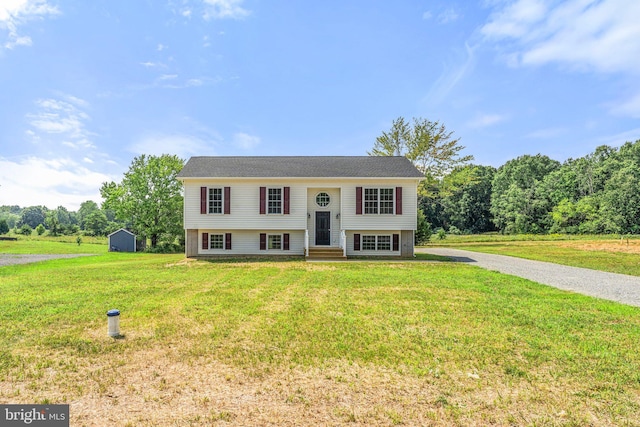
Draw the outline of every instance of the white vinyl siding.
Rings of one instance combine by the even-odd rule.
[[[260,236],[261,232],[258,230],[220,230],[202,229],[198,231],[198,255],[223,255],[227,256],[240,255],[264,255],[268,253],[270,255],[279,255],[300,256],[304,255],[304,231],[278,230],[274,230],[268,233],[268,235],[276,235],[280,237],[281,246],[284,242],[282,237],[285,233],[289,233],[289,250],[277,249],[260,250]],[[202,250],[202,233],[209,233],[210,243],[212,235],[224,235],[231,232],[232,238],[232,250],[216,249]]]
[[[184,229],[226,229],[239,230],[243,229],[264,230],[305,230],[307,222],[306,187],[293,182],[290,186],[290,215],[260,215],[260,186],[266,186],[270,188],[284,188],[284,184],[266,180],[252,180],[238,181],[224,180],[224,182],[208,182],[203,179],[192,182],[186,180],[184,188]],[[230,209],[231,215],[200,215],[200,186],[211,187],[231,187]],[[284,210],[284,200],[282,200],[282,207]]]
[[[341,197],[342,201],[341,216],[341,228],[347,230],[377,230],[381,231],[400,230],[415,230],[417,223],[417,181],[410,182],[392,179],[385,181],[372,183],[364,180],[355,180],[341,185]],[[356,190],[358,186],[362,187],[362,202],[364,204],[366,189],[387,189],[393,192],[392,200],[383,200],[382,210],[391,209],[392,214],[395,210],[395,187],[403,187],[402,215],[386,214],[366,214],[364,206],[360,215],[356,213]],[[385,193],[382,197],[388,199],[390,191]]]
[[[400,256],[402,248],[404,238],[400,230],[389,230],[389,234],[386,233],[382,234],[375,230],[358,230],[354,231],[347,231],[347,256]],[[354,250],[354,242],[356,233],[360,235],[360,250]],[[393,235],[398,234],[398,250],[393,251]],[[409,242],[413,248],[413,242]]]

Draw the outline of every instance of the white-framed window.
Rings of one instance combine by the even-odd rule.
[[[321,192],[316,195],[315,202],[318,206],[323,208],[328,206],[329,205],[331,201],[330,196],[327,192]]]
[[[282,214],[282,207],[283,203],[282,192],[283,194],[282,188],[267,188],[267,214]]]
[[[223,214],[223,188],[208,188],[208,214]]]
[[[394,214],[394,188],[364,188],[364,214]]]
[[[363,235],[362,238],[362,250],[376,250],[376,236],[372,235]]]
[[[282,248],[282,235],[278,234],[269,234],[267,237],[267,249],[270,250],[281,250]]]
[[[379,191],[379,210],[380,214],[394,214],[394,188],[380,188]]]
[[[210,249],[224,249],[224,244],[225,238],[224,234],[211,234],[209,235],[210,245]]]
[[[391,251],[391,235],[363,235],[362,237],[361,250],[382,251]]]

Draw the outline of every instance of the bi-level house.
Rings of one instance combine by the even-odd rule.
[[[417,186],[423,175],[404,157],[380,157],[376,156],[342,157],[335,156],[299,157],[284,156],[280,157],[192,157],[177,176],[184,183],[184,226],[186,234],[186,257],[212,257],[224,255],[281,255],[328,256],[332,253],[341,257],[373,255],[406,257],[413,256],[415,231],[417,224]]]

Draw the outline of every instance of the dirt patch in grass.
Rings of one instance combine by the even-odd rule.
[[[557,243],[558,247],[564,247],[578,249],[588,251],[596,251],[620,253],[640,254],[640,240],[630,240],[622,239],[624,240],[612,241],[590,241],[584,242],[576,241]]]
[[[615,420],[601,418],[601,408],[594,407],[592,399],[575,396],[582,386],[574,384],[557,384],[542,368],[539,375],[545,378],[519,378],[516,372],[505,381],[504,375],[489,371],[433,369],[418,375],[414,372],[337,361],[317,367],[230,366],[215,359],[215,348],[210,357],[191,359],[184,356],[177,347],[152,350],[125,351],[112,357],[70,358],[63,354],[55,355],[46,368],[37,371],[28,369],[19,376],[0,381],[0,403],[70,403],[71,426],[189,426],[212,425],[291,426],[335,425],[372,426],[407,425],[525,425],[536,424],[611,425]]]

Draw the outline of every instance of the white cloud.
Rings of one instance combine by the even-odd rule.
[[[43,205],[53,209],[61,205],[71,210],[77,210],[82,202],[89,200],[100,202],[99,188],[104,183],[117,178],[93,171],[68,158],[45,159],[36,157],[30,157],[18,162],[0,158],[0,204],[17,204],[23,207],[37,205]]]
[[[508,65],[514,67],[556,64],[567,70],[626,76],[636,83],[640,73],[640,0],[569,0],[561,2],[550,0],[517,0],[509,3],[501,2],[481,31],[486,41],[493,42],[502,53]],[[609,102],[611,114],[640,118],[640,89],[637,85],[631,89],[632,94],[625,99]]]
[[[28,36],[18,34],[18,28],[28,22],[34,19],[42,18],[48,15],[56,15],[60,13],[56,7],[48,4],[46,0],[2,0],[0,3],[0,30],[5,30],[7,33],[7,40],[2,46],[7,49],[12,49],[18,46],[30,46],[33,40]]]
[[[493,114],[479,114],[472,120],[468,124],[469,127],[474,128],[483,128],[491,126],[496,124],[502,122],[507,119],[507,115]]]
[[[216,19],[242,19],[248,16],[251,12],[242,7],[243,0],[203,0],[205,7],[205,11],[203,16],[205,20]]]
[[[159,45],[158,43],[156,50],[158,51],[162,51],[168,48],[168,46],[164,45],[160,43]]]
[[[184,159],[194,155],[214,155],[212,147],[216,141],[208,141],[196,136],[184,134],[149,134],[140,138],[129,147],[129,151],[137,155],[143,154],[152,155],[160,155],[165,154],[176,155]]]
[[[250,150],[260,144],[261,140],[259,137],[251,135],[244,133],[234,133],[232,144],[243,150]]]
[[[147,68],[155,68],[157,67],[166,68],[166,65],[160,62],[157,62],[147,61],[145,62],[141,62],[140,65],[142,65]]]
[[[30,124],[35,130],[26,131],[34,140],[42,139],[43,134],[51,135],[58,134],[63,137],[63,144],[70,147],[94,147],[88,138],[93,134],[86,129],[85,123],[91,118],[77,106],[87,107],[88,103],[82,99],[68,95],[61,95],[66,101],[51,98],[45,99],[39,99],[35,103],[39,111],[27,115]]]
[[[487,40],[499,42],[511,42],[503,47],[510,51],[513,62],[519,65],[541,65],[549,63],[556,63],[576,69],[610,73],[614,72],[633,73],[640,73],[640,26],[637,22],[640,18],[640,1],[632,0],[570,0],[558,3],[547,0],[518,0],[496,10],[487,24],[482,27],[481,32]]]
[[[432,105],[436,105],[443,101],[461,80],[472,71],[475,66],[476,61],[475,60],[474,49],[467,44],[465,44],[465,58],[463,62],[454,67],[446,66],[437,81],[433,84],[428,93],[425,100],[428,103]]]
[[[438,22],[441,24],[445,24],[456,21],[457,20],[459,16],[457,12],[454,9],[450,8],[444,11],[438,15]]]
[[[432,13],[433,12],[427,11],[423,13],[422,17],[424,20],[428,20],[433,16]]]

